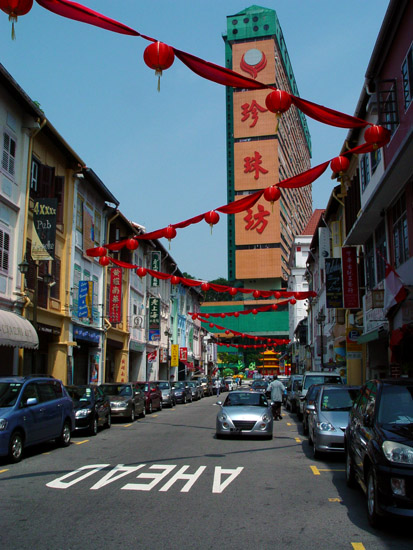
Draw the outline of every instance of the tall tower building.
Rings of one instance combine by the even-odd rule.
[[[265,98],[272,91],[267,89],[251,91],[227,87],[226,95],[227,115],[227,168],[228,202],[298,174],[310,168],[311,146],[310,135],[304,115],[294,106],[282,115],[277,130],[277,117],[266,108]],[[312,214],[311,185],[300,189],[281,189],[281,199],[272,205],[263,198],[248,211],[228,217],[228,280],[243,281],[246,288],[277,289],[286,288],[289,272],[289,256],[295,235],[301,234]],[[265,84],[299,95],[293,71],[280,25],[275,11],[254,5],[234,15],[227,17],[227,32],[224,36],[226,59],[226,67]]]

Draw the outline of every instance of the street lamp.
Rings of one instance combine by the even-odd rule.
[[[324,313],[323,313],[321,309],[316,318],[317,323],[320,327],[320,331],[321,349],[321,369],[325,368],[324,367],[323,352],[324,352],[323,347],[323,328],[326,317]]]
[[[170,365],[169,346],[169,342],[172,335],[172,334],[169,329],[168,329],[164,331],[165,336],[167,336],[167,378],[169,382],[170,380]]]

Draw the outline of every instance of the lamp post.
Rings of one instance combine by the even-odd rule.
[[[39,262],[33,261],[35,269],[34,274],[34,280],[33,299],[32,301],[33,305],[32,324],[37,334],[38,332],[38,319],[37,315],[38,311],[38,280]],[[30,265],[26,257],[18,266],[20,273],[24,275],[26,279],[30,269]],[[42,279],[46,286],[46,289],[48,289],[53,277],[47,272],[43,275]],[[36,360],[37,354],[33,352],[32,357],[32,364],[33,372],[36,373]],[[25,282],[25,288],[27,287],[26,280]]]
[[[167,378],[169,382],[170,380],[170,365],[169,346],[170,339],[172,335],[168,327],[168,329],[164,331],[165,336],[167,336]]]
[[[321,309],[316,318],[317,323],[320,327],[320,331],[321,349],[321,369],[325,368],[324,367],[323,352],[324,352],[323,347],[323,328],[326,317],[324,313],[323,313]]]

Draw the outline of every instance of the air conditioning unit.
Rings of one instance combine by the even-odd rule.
[[[133,316],[132,317],[132,326],[135,328],[143,328],[143,317],[139,315],[135,315]]]

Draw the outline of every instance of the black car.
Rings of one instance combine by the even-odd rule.
[[[76,430],[88,430],[91,435],[96,436],[99,427],[111,428],[111,415],[110,400],[108,396],[104,394],[101,388],[93,385],[71,385],[66,387],[67,392],[73,400],[76,420]]]
[[[109,397],[110,401],[111,413],[112,418],[118,417],[128,418],[132,423],[138,414],[143,418],[146,415],[144,391],[137,386],[139,385],[128,382],[129,383],[104,383],[99,386],[105,395]]]
[[[345,436],[346,462],[346,480],[349,487],[354,486],[358,482],[367,495],[367,514],[371,525],[376,526],[380,523],[381,517],[386,515],[413,518],[413,379],[384,379],[368,381],[362,388],[360,395],[352,408]]]
[[[178,381],[173,383],[174,392],[177,403],[185,404],[193,401],[192,393],[191,389],[186,381]]]

